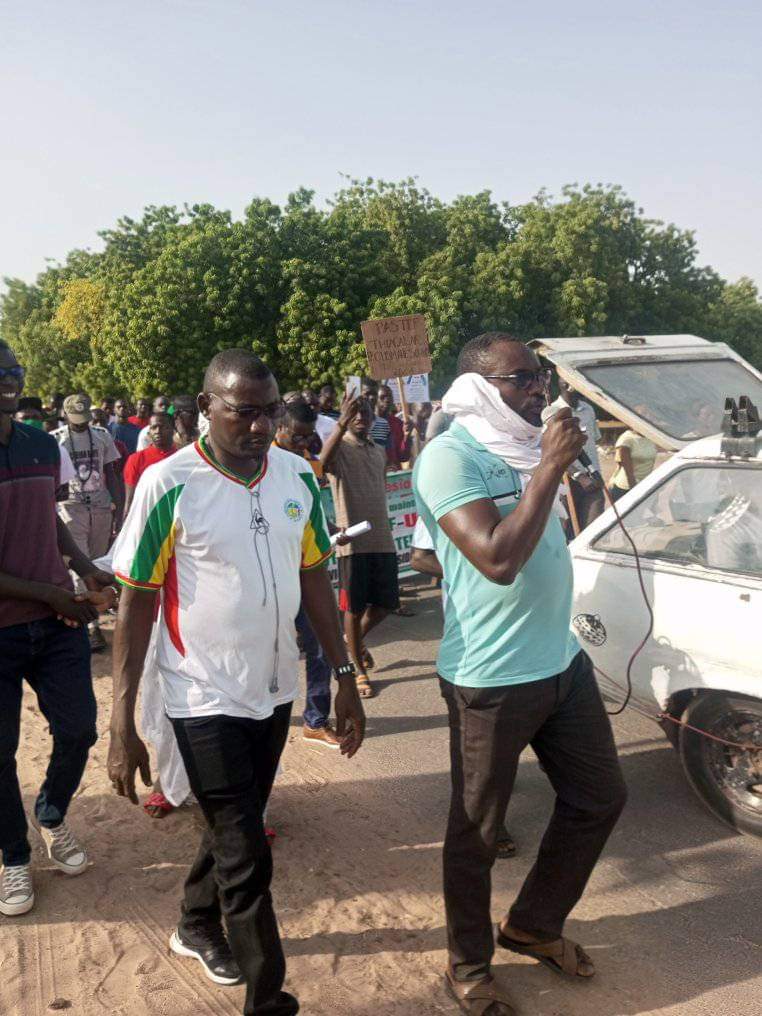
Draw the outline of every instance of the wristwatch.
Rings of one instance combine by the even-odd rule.
[[[354,663],[348,662],[335,669],[334,673],[337,680],[345,677],[356,676],[357,671]]]

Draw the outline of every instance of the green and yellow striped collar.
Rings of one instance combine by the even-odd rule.
[[[262,464],[257,472],[252,476],[247,478],[227,468],[219,462],[208,443],[206,435],[202,435],[195,444],[196,449],[201,457],[211,466],[229,479],[250,489],[256,486],[264,477],[267,471],[268,459],[266,455]]]

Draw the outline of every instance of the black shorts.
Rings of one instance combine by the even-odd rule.
[[[356,614],[362,614],[368,606],[377,606],[391,611],[399,608],[399,589],[397,555],[393,553],[359,553],[338,558],[339,572],[339,606],[341,610]]]

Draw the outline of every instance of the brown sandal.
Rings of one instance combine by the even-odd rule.
[[[480,981],[474,982],[459,982],[454,979],[449,969],[445,973],[445,983],[448,991],[458,1004],[463,1012],[471,1016],[517,1016],[517,1012],[503,991],[493,977],[489,976]]]
[[[584,963],[594,968],[592,960],[580,945],[562,936],[549,942],[521,942],[510,937],[498,925],[497,942],[501,947],[519,954],[534,958],[556,972],[565,974],[572,977],[589,978],[594,975],[595,970],[588,974],[580,973],[580,965]]]
[[[375,693],[370,681],[366,675],[356,675],[356,685],[360,698],[367,699],[374,697]]]

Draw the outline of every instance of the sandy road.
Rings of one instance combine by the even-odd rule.
[[[457,1012],[441,988],[444,934],[440,889],[440,851],[448,794],[445,714],[432,674],[439,618],[436,598],[427,592],[416,605],[416,618],[389,620],[375,649],[381,695],[369,704],[368,742],[352,762],[302,744],[296,718],[269,816],[277,830],[275,895],[289,966],[289,985],[313,1016],[407,1016]],[[585,896],[570,920],[570,932],[586,944],[600,968],[591,984],[567,983],[536,964],[505,953],[496,960],[523,1016],[629,1016],[643,1013],[758,1016],[762,994],[762,914],[761,844],[735,835],[703,811],[684,782],[676,757],[650,722],[630,712],[616,720],[616,731],[632,799]],[[105,771],[105,738],[101,736],[69,818],[87,843],[93,864],[81,878],[67,879],[49,866],[33,833],[38,905],[28,916],[0,922],[0,1015],[43,1016],[55,1000],[73,1016],[187,1016],[241,1013],[242,990],[218,988],[204,979],[195,964],[169,957],[166,942],[175,921],[182,882],[197,839],[196,816],[190,808],[157,822],[112,795]],[[529,754],[523,762],[508,821],[521,849],[515,860],[499,862],[494,875],[494,917],[507,907],[528,868],[552,802],[544,777]],[[49,740],[31,695],[25,698],[19,765],[27,802],[30,806],[47,758]],[[109,657],[96,660],[101,732],[105,731],[110,693]]]

